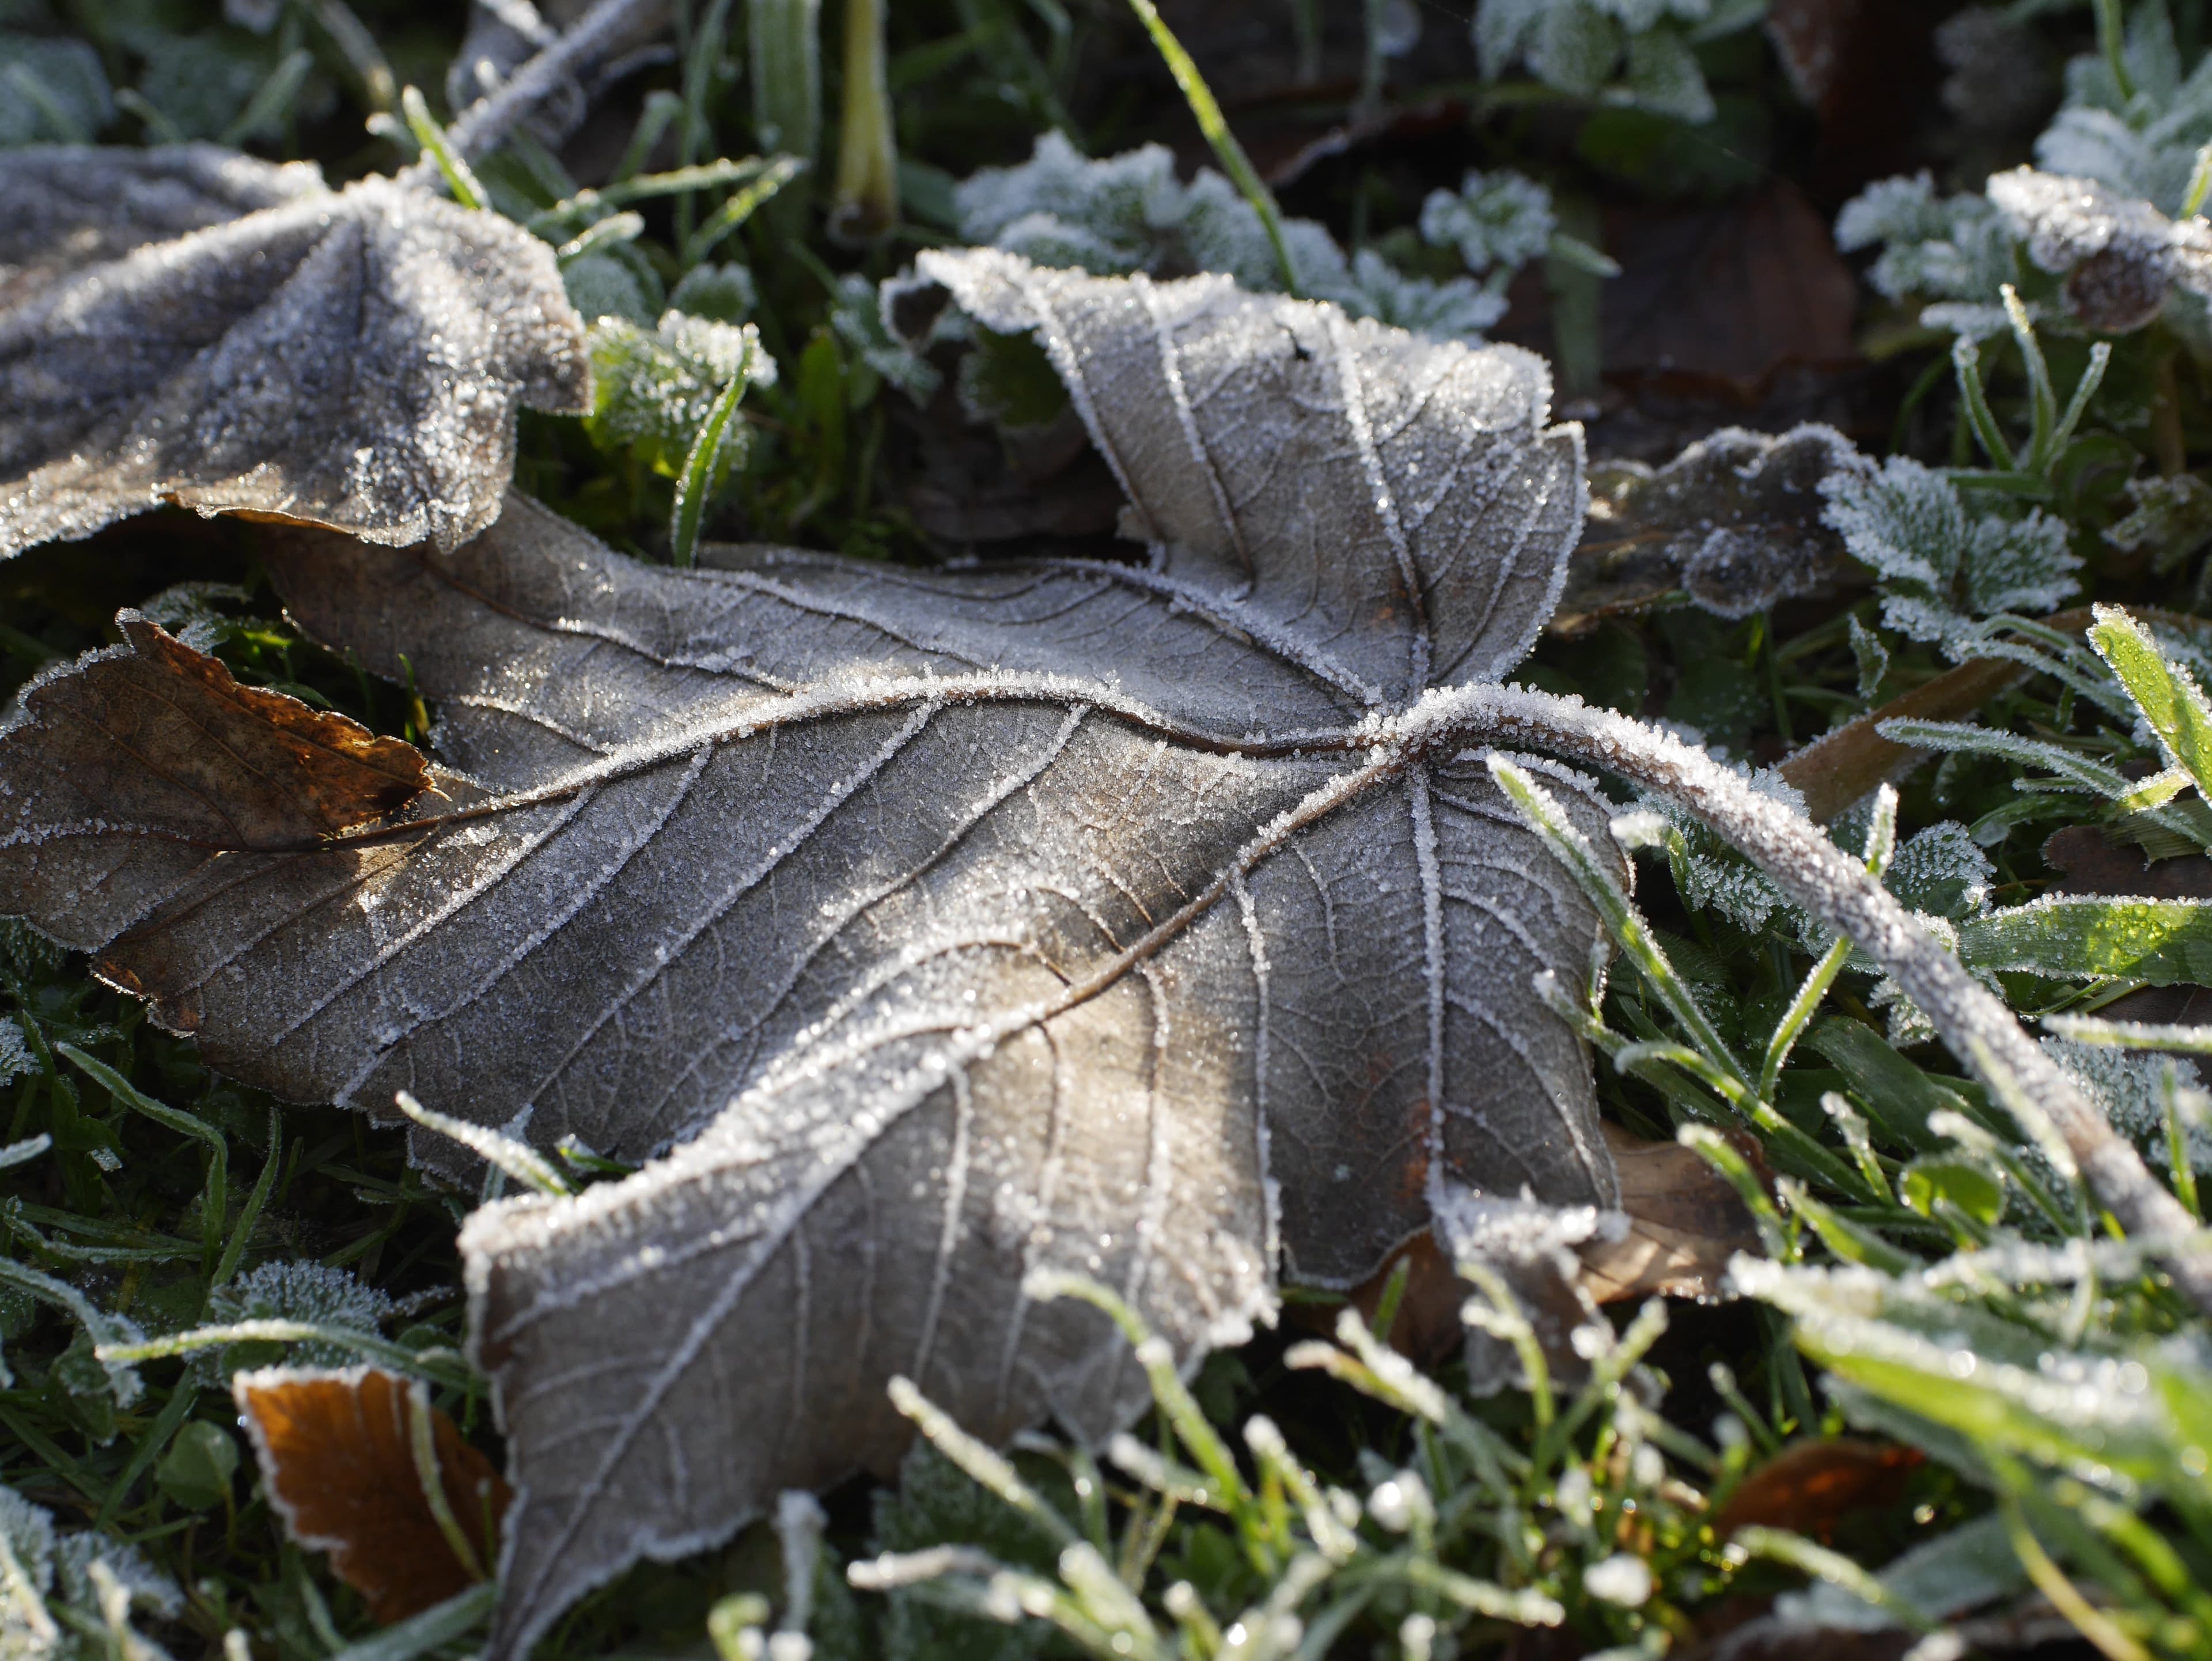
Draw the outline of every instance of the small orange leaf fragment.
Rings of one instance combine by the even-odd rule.
[[[1911,1472],[1925,1457],[1911,1448],[1862,1439],[1838,1438],[1796,1443],[1748,1475],[1714,1520],[1715,1532],[1724,1540],[1739,1528],[1754,1524],[1785,1529],[1825,1539],[1832,1535],[1835,1524],[1849,1513],[1893,1505],[1903,1497]]]
[[[464,1442],[450,1415],[431,1406],[422,1384],[369,1366],[338,1370],[276,1367],[239,1373],[232,1390],[258,1457],[264,1488],[293,1538],[304,1547],[329,1552],[333,1573],[363,1594],[374,1619],[386,1625],[444,1601],[487,1577],[498,1561],[500,1527],[513,1491],[484,1456]]]

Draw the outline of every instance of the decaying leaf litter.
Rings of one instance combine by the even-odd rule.
[[[1511,350],[1400,335],[1323,304],[1241,295],[1225,278],[1153,278],[1217,246],[1253,286],[1468,334],[1497,319],[1446,282],[1348,259],[1260,195],[1194,188],[1158,254],[1084,217],[1121,211],[1073,153],[1038,154],[1019,252],[925,255],[880,315],[839,312],[854,368],[927,398],[941,370],[927,354],[1031,337],[1152,550],[1142,567],[1091,558],[931,575],[773,547],[697,549],[713,494],[748,465],[725,441],[746,385],[768,381],[765,353],[720,340],[690,359],[614,319],[593,325],[603,396],[663,383],[668,434],[593,417],[630,457],[676,483],[670,543],[696,575],[640,565],[513,496],[469,542],[504,484],[517,394],[580,408],[581,326],[549,288],[545,242],[384,186],[397,207],[210,156],[33,153],[34,167],[118,168],[147,180],[155,257],[88,214],[72,252],[31,250],[9,271],[27,387],[76,350],[192,309],[193,259],[298,238],[252,213],[169,252],[160,239],[296,190],[302,226],[405,249],[386,293],[419,302],[470,259],[511,258],[520,302],[485,307],[458,386],[479,441],[429,444],[379,404],[380,382],[457,387],[418,326],[374,338],[374,372],[327,392],[306,430],[205,420],[256,329],[327,362],[312,280],[258,307],[200,307],[216,343],[149,399],[79,390],[18,461],[27,534],[81,533],[162,499],[349,528],[264,532],[275,592],[307,636],[438,710],[437,757],[237,679],[217,661],[126,614],[124,645],[29,688],[1,751],[16,797],[7,856],[41,929],[91,949],[223,1072],[282,1096],[411,1114],[416,1156],[472,1183],[488,1158],[552,1192],[479,1212],[463,1231],[473,1328],[521,1493],[508,1530],[494,1644],[521,1645],[638,1553],[708,1545],[792,1486],[890,1465],[916,1419],[933,1445],[1048,1535],[1065,1533],[1057,1581],[961,1549],[883,1561],[854,1583],[1050,1623],[1103,1653],[1164,1640],[1140,1594],[1179,1499],[1227,1512],[1260,1579],[1251,1620],[1265,1645],[1443,1594],[1467,1620],[1556,1624],[1578,1579],[1577,1627],[1668,1632],[1647,1555],[1724,1571],[1758,1555],[1808,1571],[1915,1621],[1976,1605],[1853,1582],[1844,1559],[1745,1523],[1732,1548],[1666,1456],[1721,1476],[1745,1469],[1680,1433],[1598,1409],[1659,1334],[1656,1305],[1616,1337],[1560,1248],[1616,1233],[1584,1044],[1737,1186],[1767,1256],[1787,1266],[1814,1239],[1855,1271],[1758,1269],[1735,1278],[1794,1317],[1844,1415],[1957,1464],[1936,1406],[1897,1378],[1960,1376],[1949,1287],[2142,1281],[2188,1296],[2197,1108],[2152,1062],[2035,1045],[2003,1005],[2042,1013],[2006,976],[2085,983],[2091,995],[2197,974],[2192,906],[2124,900],[1995,906],[1984,847],[2001,848],[2026,812],[1896,835],[1884,797],[1852,857],[1793,812],[1787,785],[1745,780],[1664,734],[1548,694],[1496,688],[1553,608],[1580,525],[1579,448],[1547,425],[1541,367]],[[2079,586],[2064,524],[2082,498],[2109,343],[2061,405],[2039,336],[2063,336],[2049,302],[1933,289],[1963,330],[1961,444],[1979,443],[2022,512],[1950,475],[1893,459],[1878,472],[1838,435],[1721,435],[1680,465],[1620,481],[1621,543],[1659,543],[1647,573],[1595,607],[1616,616],[1678,586],[1723,618],[1877,577],[1847,642],[1861,708],[1893,672],[1876,627],[2064,688],[2042,731],[2132,721],[2120,752],[1874,709],[1856,793],[1917,751],[1994,757],[2056,776],[2168,857],[2208,842],[2195,795],[2204,703],[2185,618],[2030,618]],[[1279,1509],[1248,1490],[1170,1368],[1272,1312],[1279,1265],[1293,1283],[1347,1287],[1433,1228],[1493,1302],[1470,1305],[1472,1359],[1510,1355],[1534,1416],[1536,1463],[1430,1465],[1508,1504],[1574,1509],[1609,1444],[1654,1535],[1641,1549],[1500,1562],[1496,1582],[1468,1580],[1429,1524],[1410,1475],[1327,1500],[1255,1417],[1245,1439]],[[1992,179],[1990,196],[2069,315],[2140,331],[2186,292],[2193,204],[2116,196],[2130,181]],[[1618,847],[1662,849],[1684,898],[1751,931],[1780,918],[1819,961],[1771,1039],[1723,1031],[1625,891]],[[2189,1641],[2156,1573],[2085,1602],[2036,1540],[2039,1526],[2078,1573],[2106,1573],[2015,1460],[2065,1463],[2049,1438],[1968,1459],[2013,1555],[1979,1597],[2019,1586],[2105,1646]],[[1135,1506],[1116,1575],[1084,1541],[924,1397],[1000,1439],[1046,1415],[1094,1439],[1155,1397],[1200,1475],[1114,1441]],[[17,1284],[81,1321],[118,1407],[142,1388],[135,1367],[179,1346],[336,1337],[373,1359],[467,1378],[461,1360],[286,1310],[166,1342],[26,1269]],[[446,142],[415,123],[451,189],[489,200],[462,159],[631,21],[604,7]],[[2186,1345],[2125,1363],[2167,1394],[2106,1482],[2150,1483],[2186,1516]],[[1476,1449],[1491,1446],[1425,1383],[1339,1333],[1292,1365],[1326,1367]],[[2086,1323],[2001,1299],[2066,1369],[2117,1365],[2115,1315]],[[820,1512],[780,1506],[785,1636],[812,1621]],[[208,1168],[210,1310],[238,1270],[277,1161],[228,1243],[221,1135]],[[69,1066],[143,1119],[193,1123],[20,1016],[27,1058]],[[1993,313],[2027,368],[2028,437],[2007,437],[1984,389]],[[1875,974],[1889,1041],[1840,1013],[1807,1030],[1838,974]],[[1420,228],[1462,254],[1490,190],[1470,175]],[[1842,1068],[1815,1117],[1786,1092],[1795,1039]],[[2135,1254],[2054,1252],[2094,1194]],[[1911,1288],[1930,1224],[1988,1267]],[[1893,1044],[1941,1033],[1980,1081],[1933,1081]],[[1208,1615],[1188,1579],[1161,1605],[1186,1652],[1211,1653]],[[1700,469],[1729,446],[1750,458],[1700,538]],[[1607,1427],[1584,1457],[1551,1430],[1561,1383]],[[2124,94],[2156,23],[2112,32],[2103,60]],[[708,1624],[741,1652],[770,1609],[738,1598]],[[960,374],[973,416],[1018,432],[1018,404]],[[607,1360],[597,1305],[641,1323],[635,1352]],[[1863,242],[1908,237],[1875,192],[1850,231]],[[1641,788],[1628,812],[1540,750]],[[448,1642],[485,1601],[471,1592],[413,1631]],[[1777,1371],[1774,1420],[1808,1428],[1819,1410]],[[570,265],[628,246],[631,225],[562,243]],[[52,1594],[131,1633],[131,1598]],[[1967,1340],[2001,1370],[2033,1359],[1992,1327]],[[162,608],[221,645],[228,625],[204,600]],[[1439,1630],[1419,1606],[1395,1629],[1411,1653]],[[1581,993],[1601,931],[1626,954]],[[787,1376],[758,1368],[761,1299]],[[694,285],[742,313],[751,278]],[[844,1370],[847,1407],[822,1409],[823,1368]],[[1747,1120],[1759,1153],[1698,1121]],[[650,1311],[621,1307],[644,1284],[674,1289]]]

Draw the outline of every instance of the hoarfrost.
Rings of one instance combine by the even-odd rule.
[[[1970,511],[1954,484],[1942,474],[1908,457],[1893,456],[1878,471],[1837,472],[1823,483],[1826,523],[1842,534],[1849,552],[1882,578],[1883,622],[1915,640],[1948,642],[1968,636],[1973,621],[2000,613],[2042,614],[2078,590],[2073,575],[2081,560],[2068,550],[2065,523],[2036,508],[2021,517]]]

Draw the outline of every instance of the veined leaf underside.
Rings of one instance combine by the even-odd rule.
[[[1096,1313],[1022,1297],[1030,1268],[1079,1269],[1118,1287],[1188,1359],[1270,1314],[1277,1274],[1344,1286],[1421,1228],[1446,1185],[1582,1205],[1616,1199],[1581,1047],[1532,989],[1540,971],[1577,980],[1598,935],[1592,912],[1497,793],[1470,736],[1413,739],[1423,659],[1457,676],[1516,653],[1576,533],[1576,440],[1545,427],[1541,366],[1367,332],[1347,344],[1325,308],[1243,296],[1204,279],[1151,289],[1128,331],[1067,326],[1084,394],[1161,548],[1151,569],[1051,563],[932,575],[781,550],[693,573],[639,566],[518,497],[489,533],[446,556],[297,531],[270,538],[271,574],[301,626],[437,702],[442,769],[400,814],[344,830],[155,861],[127,766],[17,795],[0,837],[0,869],[57,931],[88,891],[131,924],[82,941],[228,1072],[295,1098],[385,1107],[403,1087],[439,1110],[655,1163],[574,1199],[495,1204],[465,1229],[477,1360],[494,1377],[517,1487],[495,1651],[515,1653],[569,1600],[641,1555],[675,1555],[722,1537],[778,1491],[890,1463],[907,1438],[882,1386],[902,1372],[977,1431],[1002,1437],[1048,1415],[1097,1434],[1139,1404],[1143,1383]],[[1323,547],[1278,525],[1270,490],[1334,469],[1359,485]],[[114,656],[44,683],[0,761],[94,695]],[[1031,271],[1062,320],[1123,305],[1132,285]],[[1540,762],[1601,847],[1605,805],[1566,770]],[[1004,255],[938,265],[965,303],[969,274],[1006,278]],[[1466,452],[1470,478],[1427,480],[1424,459]],[[1487,437],[1453,436],[1479,392]]]

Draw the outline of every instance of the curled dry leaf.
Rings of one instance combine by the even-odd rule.
[[[589,408],[590,380],[580,321],[568,305],[550,248],[507,221],[385,179],[368,179],[331,193],[287,171],[224,168],[204,149],[149,153],[169,164],[120,161],[106,150],[70,149],[0,159],[0,206],[22,200],[38,208],[40,240],[9,235],[5,255],[19,276],[0,295],[0,556],[54,538],[78,538],[161,502],[326,524],[379,542],[453,546],[489,524],[512,471],[517,404],[580,414]],[[113,256],[78,263],[81,248]]]
[[[39,853],[128,824],[106,882],[148,903],[98,954],[228,1071],[293,1098],[383,1108],[402,1087],[439,1110],[658,1163],[571,1199],[507,1201],[476,1214],[463,1232],[476,1360],[493,1379],[517,1485],[493,1654],[518,1653],[568,1602],[641,1555],[675,1556],[725,1536],[776,1493],[892,1463],[909,1435],[884,1390],[902,1372],[974,1430],[1001,1439],[1048,1415],[1095,1435],[1142,1406],[1143,1375],[1095,1311],[1024,1296],[1029,1270],[1076,1269],[1121,1290],[1186,1360],[1271,1315],[1279,1265],[1310,1283],[1355,1285],[1460,1188],[1589,1208],[1617,1199],[1582,1046],[1535,995],[1538,972],[1578,979],[1600,936],[1593,911],[1492,785],[1476,727],[1424,726],[1439,683],[1496,675],[1522,654],[1551,604],[1581,512],[1578,435],[1549,425],[1541,362],[1514,349],[1443,346],[1209,277],[1164,284],[1052,272],[990,252],[929,257],[928,270],[983,321],[1042,334],[1156,553],[1146,569],[1068,561],[932,575],[787,550],[690,572],[636,564],[524,500],[450,557],[295,531],[266,538],[272,576],[301,626],[438,701],[445,770],[402,812],[307,851],[204,845],[181,877],[176,832],[89,778],[58,787],[22,770],[61,694],[51,680],[0,747],[0,778],[21,805],[9,892],[48,929],[70,928],[82,885]],[[1532,761],[1601,849],[1607,809],[1565,768]]]
[[[232,1379],[233,1396],[258,1457],[264,1488],[295,1542],[329,1554],[332,1572],[363,1595],[374,1620],[386,1625],[443,1602],[487,1577],[498,1555],[501,1524],[514,1495],[486,1457],[465,1442],[450,1415],[431,1405],[422,1385],[373,1367],[336,1370],[276,1367],[240,1372]]]
[[[1594,468],[1592,509],[1551,627],[1571,635],[1603,617],[1638,608],[1680,590],[1702,608],[1724,618],[1741,618],[1786,598],[1820,592],[1856,571],[1838,534],[1824,525],[1820,484],[1832,473],[1867,465],[1849,441],[1831,427],[1808,423],[1777,437],[1730,427],[1694,444],[1659,470],[1629,460]]]
[[[1735,1254],[1765,1255],[1756,1223],[1733,1186],[1697,1151],[1675,1142],[1645,1141],[1605,1122],[1600,1128],[1618,1172],[1618,1210],[1574,1250],[1579,1291],[1598,1305],[1659,1295],[1712,1299],[1727,1295],[1726,1269]],[[1467,1343],[1467,1329],[1459,1311],[1478,1289],[1461,1278],[1431,1233],[1417,1236],[1350,1294],[1349,1302],[1371,1322],[1394,1276],[1404,1274],[1389,1342],[1423,1365],[1430,1365]],[[1563,1280],[1524,1284],[1552,1306],[1539,1311],[1548,1329],[1568,1335],[1587,1310],[1576,1288]],[[1729,1140],[1763,1174],[1766,1167],[1755,1137],[1734,1132]],[[1586,1373],[1586,1364],[1564,1340],[1556,1358],[1563,1375]],[[1310,1325],[1325,1331],[1334,1317],[1316,1313]]]
[[[273,164],[212,144],[191,143],[142,149],[58,146],[18,149],[0,160],[0,309],[20,305],[52,282],[84,265],[122,258],[137,248],[231,221],[245,214],[327,194],[319,170],[311,163]]]

